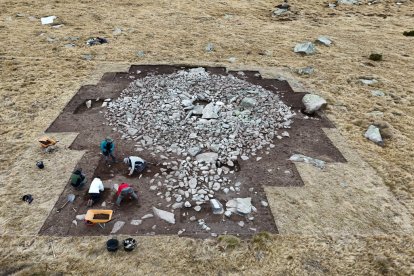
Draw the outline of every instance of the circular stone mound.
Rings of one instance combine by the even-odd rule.
[[[132,139],[138,142],[138,150],[143,148],[158,155],[164,159],[174,160],[164,163],[171,169],[163,184],[159,181],[157,186],[151,186],[150,190],[159,190],[163,185],[168,191],[162,195],[168,202],[175,198],[176,203],[185,202],[186,207],[201,204],[216,196],[219,191],[233,190],[230,179],[222,175],[233,169],[239,158],[245,160],[265,147],[272,146],[272,139],[277,136],[279,129],[290,128],[294,112],[272,92],[230,75],[216,75],[206,72],[204,68],[196,68],[165,75],[151,75],[133,82],[121,93],[120,97],[109,103],[105,116],[109,125],[113,126],[115,131],[119,131],[124,139]]]

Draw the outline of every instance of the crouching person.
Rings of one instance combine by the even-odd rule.
[[[124,159],[124,163],[128,165],[129,167],[129,174],[127,175],[131,176],[134,172],[140,173],[145,169],[147,165],[146,161],[139,157],[135,156],[130,156]]]
[[[71,184],[75,189],[80,190],[87,182],[87,180],[85,174],[83,173],[81,168],[79,168],[72,173],[71,178]]]
[[[137,195],[134,191],[132,187],[127,183],[121,183],[119,186],[116,194],[117,196],[117,198],[116,203],[119,207],[122,200],[127,197],[132,198],[133,198],[136,200],[138,200],[138,196]]]
[[[89,207],[91,206],[100,200],[101,194],[104,190],[104,186],[102,180],[99,178],[101,177],[95,177],[91,183],[88,193],[89,195],[89,199],[87,205]]]

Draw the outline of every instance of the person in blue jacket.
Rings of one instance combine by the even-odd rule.
[[[115,146],[113,139],[112,139],[108,137],[101,142],[100,147],[102,153],[105,157],[106,162],[108,162],[109,155],[114,163],[116,160],[114,154],[113,154]]]

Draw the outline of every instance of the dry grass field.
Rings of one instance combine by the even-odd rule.
[[[414,37],[402,36],[404,31],[414,30],[414,2],[387,0],[371,5],[365,0],[359,5],[326,8],[328,1],[316,0],[289,1],[296,13],[286,21],[271,17],[271,10],[278,1],[189,1],[184,0],[146,1],[98,1],[94,0],[54,1],[1,0],[0,8],[0,274],[82,274],[175,275],[190,274],[223,275],[414,275],[414,175]],[[302,191],[268,189],[268,199],[281,235],[259,235],[249,240],[240,241],[231,237],[221,239],[197,240],[172,236],[138,237],[139,247],[133,253],[120,252],[110,255],[105,248],[106,237],[49,237],[36,235],[66,184],[71,171],[83,153],[71,151],[67,147],[77,134],[60,134],[60,150],[55,154],[45,157],[35,142],[82,85],[97,82],[104,72],[126,70],[131,64],[168,64],[217,65],[239,68],[284,68],[309,90],[322,96],[330,103],[326,112],[337,129],[327,134],[349,161],[345,166],[333,164],[321,175],[309,167],[297,165],[305,184]],[[315,40],[320,35],[327,35],[335,42],[332,47],[318,46],[316,55],[300,56],[292,51],[296,43]],[[380,148],[362,136],[370,123],[388,125],[385,146]],[[93,35],[109,39],[108,44],[90,47],[84,42]],[[33,164],[41,157],[54,164],[39,175]],[[40,17],[54,15],[62,26],[55,28],[40,23]],[[297,75],[293,71],[304,66],[313,66],[316,72],[308,77]],[[32,205],[23,204],[19,197],[28,192],[37,195]],[[358,78],[371,76],[380,81],[373,86],[361,85]],[[370,53],[382,53],[383,61],[376,62],[368,59]],[[381,90],[386,94],[380,97],[371,96],[371,90]],[[205,52],[208,42],[215,45],[214,52]],[[340,189],[340,182],[346,181],[349,190]],[[121,34],[113,34],[116,28],[122,29]],[[93,60],[85,60],[84,55],[91,55]]]

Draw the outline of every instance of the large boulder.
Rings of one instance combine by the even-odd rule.
[[[169,212],[153,207],[153,211],[156,216],[161,219],[171,224],[175,224],[175,218],[173,213]]]
[[[237,198],[229,200],[226,204],[226,207],[227,211],[231,211],[232,213],[236,213],[242,215],[246,215],[250,213],[251,213],[252,209],[251,198],[249,197],[247,198]]]
[[[305,106],[305,112],[309,114],[312,114],[322,108],[326,106],[327,104],[326,100],[319,96],[314,94],[306,94],[302,99],[302,101]]]

